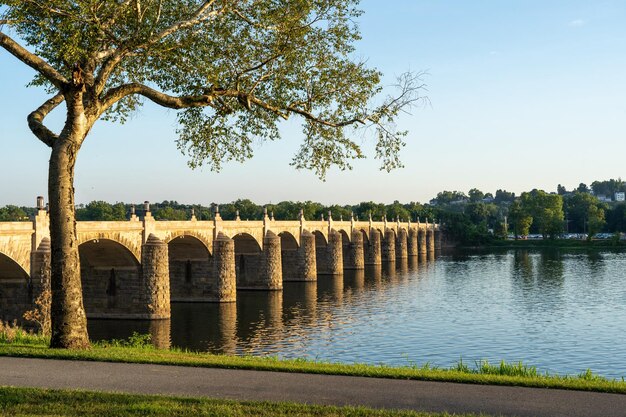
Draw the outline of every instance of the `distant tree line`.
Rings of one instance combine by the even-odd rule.
[[[359,220],[367,220],[371,216],[376,221],[386,217],[388,221],[423,221],[429,220],[443,223],[451,239],[463,244],[484,244],[494,239],[504,239],[512,235],[516,240],[535,233],[554,240],[564,233],[586,234],[590,238],[600,232],[618,233],[626,231],[626,203],[601,201],[597,195],[611,196],[626,189],[626,185],[621,179],[604,181],[594,181],[590,187],[583,183],[569,191],[559,184],[555,193],[536,189],[518,195],[499,188],[494,194],[473,188],[466,193],[459,191],[442,191],[426,205],[417,202],[403,203],[395,201],[391,204],[364,202],[354,205],[326,205],[311,201],[287,201],[260,205],[248,199],[239,199],[233,202],[216,205],[182,204],[175,201],[166,201],[150,204],[151,214],[156,220],[187,220],[191,218],[192,210],[198,220],[212,220],[217,208],[223,220],[234,220],[238,213],[240,220],[261,220],[265,209],[276,220],[297,220],[301,210],[307,220],[328,218],[329,212],[335,220],[348,220],[352,217]],[[116,203],[112,204],[104,201],[94,201],[76,206],[76,218],[80,221],[123,221],[129,218],[133,209],[138,216],[144,216],[143,204]],[[25,221],[35,215],[36,208],[7,205],[0,208],[0,221]]]
[[[262,220],[265,210],[277,220],[298,220],[301,209],[305,218],[309,220],[327,218],[330,212],[334,220],[349,220],[352,216],[361,220],[369,219],[370,214],[374,220],[381,220],[385,215],[389,221],[398,218],[403,221],[411,220],[416,221],[419,217],[423,222],[428,216],[432,221],[435,211],[432,207],[413,202],[406,204],[402,204],[397,201],[391,204],[368,202],[363,202],[356,205],[327,205],[310,201],[285,201],[273,204],[260,205],[248,199],[239,199],[233,202],[216,205],[206,206],[195,204],[182,204],[175,201],[164,201],[160,203],[154,203],[150,205],[151,215],[158,220],[189,220],[192,210],[198,220],[210,220],[214,218],[215,209],[219,210],[221,218],[225,220],[234,220],[238,214],[241,220]],[[143,204],[109,203],[102,201],[94,201],[85,205],[77,205],[76,214],[78,220],[124,220],[129,218],[132,206],[139,217],[144,214]]]

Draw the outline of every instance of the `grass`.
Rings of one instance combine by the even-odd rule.
[[[450,414],[428,413],[420,413],[405,411],[386,411],[363,408],[347,407],[315,406],[291,403],[247,402],[193,398],[103,393],[80,391],[52,390],[0,387],[0,416],[114,416],[118,417],[145,416],[172,416],[177,417],[194,416],[226,416],[231,417],[256,416],[260,417],[269,416],[291,416],[340,417],[344,416],[365,417],[390,417],[395,416],[418,417],[438,417],[451,416]],[[456,415],[462,417],[471,417],[475,414]]]
[[[146,335],[135,335],[128,339],[94,343],[90,349],[82,350],[49,349],[47,338],[18,329],[13,326],[7,332],[7,326],[0,325],[0,356],[5,356],[112,362],[137,363],[220,368],[340,375],[480,384],[535,387],[605,392],[626,394],[626,381],[609,379],[595,374],[588,370],[578,375],[558,375],[539,372],[537,368],[520,362],[515,363],[501,362],[495,365],[484,360],[476,362],[472,367],[461,360],[452,368],[438,368],[428,364],[421,365],[411,362],[406,366],[399,367],[382,365],[333,363],[300,359],[279,359],[275,357],[231,356],[186,351],[177,349],[163,350],[156,349],[149,343],[150,337]]]

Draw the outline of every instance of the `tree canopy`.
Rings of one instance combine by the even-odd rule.
[[[387,170],[400,166],[398,155],[405,133],[395,129],[394,117],[420,99],[417,93],[421,86],[418,75],[406,73],[398,78],[399,95],[379,100],[381,74],[354,57],[354,44],[360,37],[356,20],[361,13],[355,0],[293,0],[277,2],[273,0],[136,0],[132,1],[70,0],[37,1],[3,0],[0,4],[6,6],[0,22],[34,49],[32,54],[0,30],[0,45],[39,73],[32,84],[42,85],[56,95],[30,117],[29,123],[39,138],[50,145],[56,136],[41,124],[46,114],[64,100],[68,86],[77,85],[83,90],[88,126],[99,118],[123,121],[147,99],[166,107],[179,109],[178,147],[189,156],[189,164],[194,167],[204,164],[218,171],[224,161],[248,159],[253,153],[252,143],[257,138],[274,140],[279,138],[279,122],[295,115],[302,116],[304,139],[292,163],[295,167],[312,169],[322,178],[330,166],[350,168],[349,160],[365,156],[348,126],[374,126],[376,130],[376,156]]]

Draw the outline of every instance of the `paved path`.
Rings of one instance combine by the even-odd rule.
[[[248,400],[289,401],[313,404],[365,406],[375,408],[409,409],[423,411],[460,413],[469,412],[511,416],[626,417],[626,395],[593,393],[574,391],[492,386],[352,377],[286,373],[134,364],[108,363],[0,357],[0,386],[9,386],[76,389],[147,394],[159,394]]]

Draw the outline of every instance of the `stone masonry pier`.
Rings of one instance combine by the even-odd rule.
[[[261,221],[222,220],[217,210],[212,221],[198,221],[193,214],[189,221],[155,221],[146,203],[145,214],[141,219],[133,213],[128,221],[77,222],[84,304],[89,318],[161,319],[170,317],[170,302],[235,302],[237,290],[281,291],[284,281],[313,281],[324,275],[342,275],[344,270],[362,270],[367,265],[380,265],[415,258],[420,254],[432,255],[442,247],[440,225],[416,222],[357,220],[334,220],[330,214],[326,220],[306,220],[302,214],[295,221],[277,221],[266,213]],[[18,318],[33,305],[35,299],[49,283],[50,261],[49,218],[42,199],[38,198],[38,215],[30,222],[0,222],[0,319],[7,320]]]

